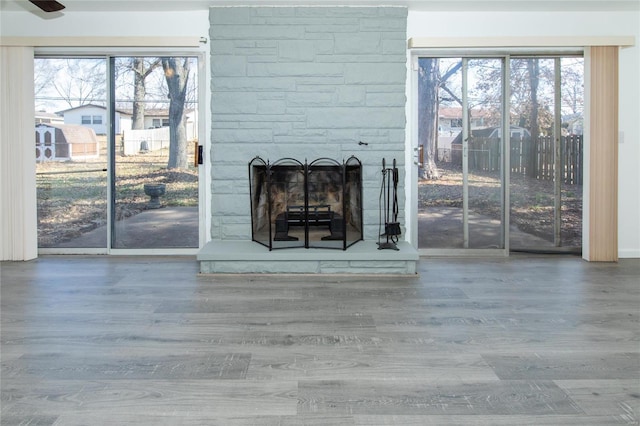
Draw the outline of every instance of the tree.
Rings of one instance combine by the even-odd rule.
[[[105,64],[104,60],[96,59],[81,59],[74,58],[66,60],[66,66],[61,69],[66,74],[63,78],[58,77],[54,82],[54,87],[58,94],[67,102],[70,107],[74,107],[84,105],[90,103],[96,103],[96,99],[105,99],[106,91]]]
[[[584,66],[582,58],[565,58],[562,62],[562,101],[563,113],[570,115],[577,115],[582,114],[584,101],[584,83],[583,68]]]
[[[419,119],[418,134],[419,144],[423,150],[424,162],[422,165],[422,177],[428,179],[439,179],[439,173],[435,162],[437,151],[438,120],[439,98],[439,85],[438,81],[439,69],[439,59],[435,58],[421,58],[419,62],[418,79],[419,77],[418,92],[418,115]]]
[[[418,86],[419,96],[418,114],[419,120],[419,145],[423,152],[424,165],[422,163],[421,178],[437,180],[440,176],[436,163],[438,144],[438,125],[440,102],[444,99],[441,92],[447,93],[446,102],[456,102],[462,105],[462,101],[447,84],[450,78],[458,72],[462,65],[461,60],[453,63],[448,62],[443,73],[440,69],[442,62],[437,58],[422,58],[419,62],[419,82]]]
[[[131,69],[134,74],[134,94],[132,122],[132,129],[144,129],[145,108],[146,88],[146,78],[159,66],[161,62],[159,58],[152,58],[152,62],[147,62],[144,57],[134,57],[131,61]]]
[[[170,103],[169,110],[170,144],[169,153],[168,168],[188,168],[187,149],[187,139],[185,123],[185,107],[190,66],[190,58],[163,57],[162,64],[169,92]]]
[[[106,78],[105,74],[106,64],[105,59],[85,58],[69,58],[65,59],[51,58],[37,58],[34,62],[34,78],[35,100],[47,107],[58,109],[71,108],[91,103],[102,106],[106,106]]]
[[[540,133],[538,119],[539,106],[538,97],[538,93],[540,66],[538,59],[527,59],[527,67],[529,83],[531,108],[530,111],[530,127],[531,139],[532,139],[528,145],[528,162],[526,172],[527,176],[534,179],[537,175],[537,163],[536,158],[537,144],[533,142],[538,140]]]
[[[49,95],[48,90],[51,83],[55,80],[56,76],[62,67],[59,60],[54,60],[47,58],[34,58],[34,95],[37,101],[41,96],[45,98]]]

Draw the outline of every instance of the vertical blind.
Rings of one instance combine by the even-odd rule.
[[[588,194],[589,204],[584,210],[588,217],[588,247],[583,252],[583,257],[590,261],[618,261],[618,105],[618,64],[619,46],[594,46],[589,49],[590,64],[589,68],[590,78],[588,83],[590,92],[589,145],[589,175]]]
[[[0,222],[0,260],[29,260],[37,257],[37,216],[34,141],[34,96],[33,69],[34,48],[28,47],[0,46]]]

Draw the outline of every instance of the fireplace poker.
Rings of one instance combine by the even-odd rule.
[[[388,249],[399,250],[397,246],[398,236],[401,235],[401,229],[397,218],[399,209],[397,191],[399,178],[399,174],[395,158],[393,161],[393,168],[386,168],[386,161],[383,157],[382,164],[382,179],[379,203],[380,207],[380,229],[382,226],[382,217],[384,211],[384,223],[385,229],[384,233],[379,233],[378,245],[378,249]],[[382,236],[386,236],[386,242],[381,241]]]

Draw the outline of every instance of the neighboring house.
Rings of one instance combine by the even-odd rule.
[[[89,127],[97,134],[102,135],[107,134],[107,110],[105,107],[93,104],[87,104],[57,112],[64,117],[64,124],[74,124]],[[116,134],[120,134],[122,130],[131,128],[131,114],[120,110],[116,110],[115,127]]]
[[[90,127],[99,135],[107,134],[107,108],[93,104],[86,104],[81,106],[57,112],[64,117],[64,124],[75,124]],[[169,126],[169,113],[168,109],[147,109],[145,112],[144,129],[151,129],[160,128]],[[116,134],[121,134],[125,131],[132,129],[132,110],[117,109],[116,112],[116,122],[115,124]],[[186,122],[187,136],[188,140],[195,140],[197,133],[197,114],[195,110],[186,110]]]
[[[454,136],[462,130],[462,108],[458,107],[440,107],[438,111],[438,131],[440,136]],[[484,127],[487,125],[487,114],[484,110],[472,109],[471,112],[471,128],[474,129]]]
[[[584,118],[582,114],[573,114],[569,115],[563,116],[562,120],[563,124],[563,128],[565,132],[564,134],[573,135],[583,135],[584,123]]]
[[[35,111],[35,124],[44,124],[48,123],[57,124],[63,124],[64,122],[63,117],[57,114],[45,112],[46,111]]]
[[[169,109],[145,109],[144,120],[144,129],[156,129],[164,127],[169,127]],[[197,111],[192,109],[185,109],[186,121],[187,139],[191,141],[196,139],[197,131]],[[132,111],[128,110],[124,110],[122,111],[132,117]],[[132,130],[130,125],[127,127],[122,126],[122,130]]]
[[[471,136],[468,143],[469,163],[470,168],[477,170],[494,170],[499,167],[500,161],[500,141],[502,133],[502,127],[486,127],[478,129],[471,129]],[[446,152],[438,153],[438,157],[441,161],[450,162],[460,165],[462,164],[462,130],[451,141]],[[512,143],[519,141],[526,145],[530,140],[531,133],[525,128],[511,125],[510,128],[510,134]]]
[[[169,127],[169,113],[168,109],[146,109],[144,116],[144,129],[151,129],[165,127]]]
[[[134,155],[139,152],[156,151],[163,149],[168,149],[170,141],[168,110],[156,109],[145,111],[145,129],[123,129],[120,148],[123,155]],[[197,114],[196,110],[187,110],[185,123],[187,138],[189,142],[197,140]]]
[[[448,162],[450,157],[447,153],[452,149],[451,144],[454,139],[462,130],[462,107],[440,107],[438,110],[438,158]],[[472,109],[470,124],[472,130],[485,127],[487,126],[488,118],[488,112],[477,109]]]
[[[55,124],[50,123],[36,125],[35,132],[36,159],[38,162],[51,161],[61,161],[77,159],[95,158],[99,156],[100,150],[95,131],[87,126],[67,124]]]

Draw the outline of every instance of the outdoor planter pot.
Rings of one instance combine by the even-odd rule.
[[[156,209],[162,207],[160,202],[159,197],[165,194],[166,189],[166,185],[163,183],[155,183],[153,184],[144,184],[144,190],[145,194],[149,196],[150,200],[146,207],[149,209]]]

